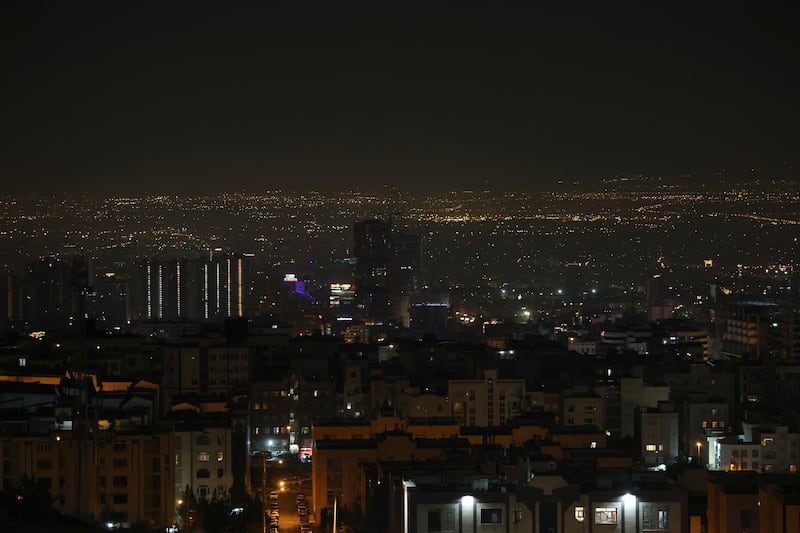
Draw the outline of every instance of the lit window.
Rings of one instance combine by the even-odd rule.
[[[200,462],[209,462],[210,460],[210,453],[206,451],[202,451],[204,452],[199,452],[198,455],[197,460]]]
[[[670,530],[670,520],[669,511],[670,510],[647,505],[642,510],[642,529],[647,530]]]
[[[580,522],[584,522],[585,518],[585,508],[582,506],[580,506],[575,508],[574,515],[576,521]]]
[[[657,447],[655,444],[647,444],[645,448],[647,452],[655,452],[657,448]]]
[[[608,524],[617,524],[617,517],[618,509],[615,507],[596,507],[595,510],[595,524],[601,525]]]
[[[222,462],[224,459],[224,452],[220,451],[218,452],[217,453],[217,462]]]

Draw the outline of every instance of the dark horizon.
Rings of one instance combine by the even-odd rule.
[[[26,6],[4,10],[4,135],[0,170],[6,194],[206,194],[237,191],[382,189],[385,184],[418,194],[468,189],[537,191],[550,189],[559,180],[589,182],[616,175],[685,176],[711,184],[722,175],[737,179],[797,177],[798,159],[796,90],[800,60],[791,11],[728,7],[715,13],[663,9],[546,11],[538,10],[458,10],[414,16],[340,12],[304,14],[283,11],[210,8],[137,10],[109,7],[93,10],[68,7],[37,9]]]

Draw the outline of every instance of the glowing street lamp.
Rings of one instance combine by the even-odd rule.
[[[701,441],[697,441],[696,443],[697,451],[697,460],[699,464],[701,461],[701,449],[702,445]]]

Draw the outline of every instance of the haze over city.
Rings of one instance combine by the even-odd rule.
[[[705,533],[795,531],[800,527],[800,278],[797,84],[800,68],[796,10],[747,5],[490,9],[360,10],[226,6],[25,5],[0,11],[0,110],[0,529],[11,531],[178,533],[506,533],[628,531]]]
[[[286,189],[347,190],[360,187],[373,194],[387,183],[415,193],[480,188],[487,182],[500,190],[545,190],[558,179],[588,181],[619,175],[690,176],[699,179],[797,176],[797,133],[798,38],[791,25],[796,11],[737,5],[685,8],[595,6],[570,9],[426,9],[424,13],[205,6],[188,9],[165,5],[152,10],[118,6],[35,6],[20,3],[3,10],[3,137],[0,170],[6,190],[18,193],[181,194]]]

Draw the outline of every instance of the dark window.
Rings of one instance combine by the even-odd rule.
[[[670,530],[670,518],[668,509],[660,509],[654,505],[645,506],[642,510],[642,528],[645,530]]]
[[[112,486],[117,488],[126,487],[127,487],[128,483],[127,477],[125,476],[114,476],[112,480]]]
[[[759,524],[759,520],[757,511],[743,509],[740,512],[740,525],[743,530],[757,528]]]
[[[210,473],[208,469],[201,469],[197,471],[197,478],[210,478]]]
[[[429,532],[442,532],[441,517],[441,510],[429,510],[427,517],[427,528]]]
[[[480,524],[502,524],[502,509],[498,508],[485,508],[481,509],[480,516]]]
[[[113,504],[127,504],[128,502],[128,495],[126,494],[114,494],[113,497]]]
[[[427,531],[433,533],[447,533],[456,531],[455,510],[451,508],[446,508],[442,509],[437,509],[429,510],[427,516]]]

